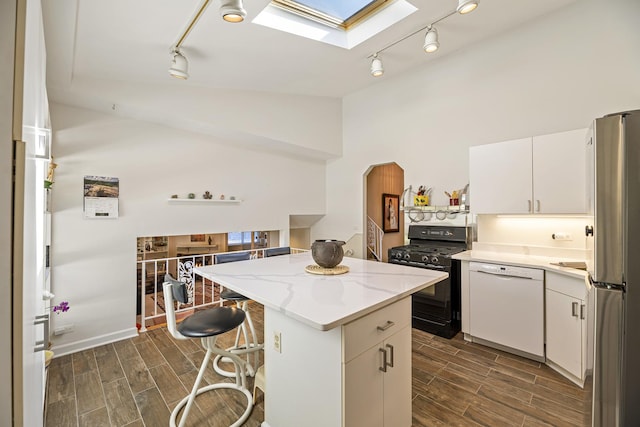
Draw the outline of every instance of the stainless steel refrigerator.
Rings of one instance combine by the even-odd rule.
[[[595,120],[590,129],[587,140],[587,153],[588,199],[590,207],[590,224],[586,226],[587,244],[590,254],[587,264],[595,295],[593,381],[593,426],[599,427],[628,426],[640,426],[640,110],[612,114]]]

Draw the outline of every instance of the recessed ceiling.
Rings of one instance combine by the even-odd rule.
[[[299,37],[252,23],[253,19],[269,4],[269,0],[246,1],[247,16],[244,22],[237,24],[226,23],[219,18],[217,0],[212,3],[182,46],[189,60],[189,80],[177,83],[191,86],[321,96],[340,97],[381,81],[369,75],[369,55],[455,9],[457,0],[410,1],[419,9],[398,23],[349,50]],[[51,90],[61,91],[78,79],[90,86],[90,81],[110,81],[125,84],[177,84],[168,74],[169,49],[200,3],[196,0],[119,0],[84,2],[73,0],[43,2],[48,64],[48,80]],[[474,45],[481,49],[479,41],[511,30],[571,3],[576,0],[483,0],[477,10],[470,14],[453,16],[438,26],[441,47],[437,53],[428,56],[422,49],[424,34],[417,34],[387,50],[384,57],[386,79],[414,67],[424,66],[459,49]]]

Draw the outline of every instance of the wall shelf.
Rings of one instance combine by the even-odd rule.
[[[449,213],[469,213],[468,206],[460,205],[436,205],[432,206],[431,205],[427,206],[406,206],[402,209],[406,212],[430,212],[435,213],[439,211],[443,211]]]
[[[218,205],[227,204],[238,204],[243,201],[238,199],[233,200],[229,199],[222,200],[216,199],[195,199],[173,198],[166,199],[169,204],[220,204]]]

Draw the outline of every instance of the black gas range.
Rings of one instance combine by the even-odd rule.
[[[452,255],[467,250],[470,246],[471,236],[469,227],[409,225],[408,236],[410,240],[409,245],[390,248],[388,252],[388,262],[397,264],[448,272],[450,277],[430,287],[412,295],[412,327],[451,339],[460,329],[460,262],[450,259]]]

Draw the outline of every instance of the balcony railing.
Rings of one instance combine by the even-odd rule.
[[[169,273],[176,279],[186,283],[188,294],[188,302],[177,307],[176,314],[188,314],[199,308],[215,305],[221,305],[220,292],[224,287],[193,273],[193,267],[215,264],[215,256],[224,252],[164,258],[150,260],[137,261],[138,271],[137,313],[140,315],[139,328],[142,332],[151,326],[166,324],[165,316],[164,301],[162,286],[165,274]],[[266,248],[248,250],[252,259],[262,258]],[[291,254],[309,251],[303,249],[291,248]]]

